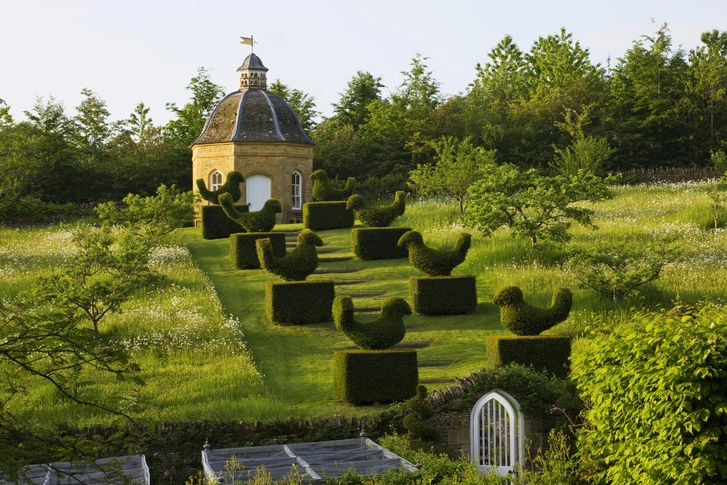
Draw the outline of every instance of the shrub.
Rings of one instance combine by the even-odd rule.
[[[303,206],[303,223],[304,227],[316,231],[322,230],[353,227],[354,223],[354,211],[346,209],[346,201],[341,202],[323,202],[305,203]]]
[[[22,197],[24,198],[10,200],[0,198],[0,222],[5,223],[21,223],[25,222],[36,223],[46,223],[56,219],[63,219],[82,215],[90,211],[77,208],[72,203],[58,204],[43,201],[33,197]]]
[[[648,241],[634,237],[627,237],[615,242],[599,242],[590,249],[579,249],[572,251],[564,267],[565,271],[575,276],[581,286],[592,289],[606,296],[619,300],[638,292],[638,288],[659,278],[662,268],[668,263],[676,258],[676,250],[670,246],[666,240]]]
[[[426,402],[427,390],[425,386],[418,385],[415,396],[406,402],[410,411],[404,418],[403,423],[409,432],[412,439],[420,439],[424,441],[435,441],[439,438],[441,433],[438,428],[427,423],[425,421],[431,418],[435,413],[431,406]]]
[[[353,319],[354,308],[351,296],[340,296],[335,298],[333,306],[333,315],[335,326],[361,348],[369,350],[380,350],[388,348],[398,343],[404,338],[406,331],[403,317],[411,314],[410,306],[403,298],[395,297],[389,297],[382,303],[380,316],[376,320],[360,323]]]
[[[404,214],[406,206],[405,203],[405,193],[402,191],[397,191],[392,205],[373,207],[366,207],[363,198],[357,194],[352,195],[348,200],[346,208],[355,210],[357,218],[363,223],[370,227],[388,227],[393,221],[397,217]]]
[[[571,350],[571,342],[569,337],[555,336],[493,336],[487,338],[487,353],[488,367],[493,368],[504,365],[515,364],[530,366],[537,370],[542,370],[561,378],[566,377],[568,373]]]
[[[332,307],[335,294],[334,286],[332,281],[318,281],[314,282],[296,281],[294,282],[267,282],[265,290],[265,303],[267,316],[274,324],[294,325],[330,321],[332,317]]]
[[[537,335],[546,330],[567,319],[572,307],[572,292],[567,288],[556,288],[553,293],[552,302],[550,308],[541,308],[529,305],[524,301],[523,294],[520,288],[516,286],[506,286],[497,291],[493,299],[493,303],[500,306],[500,320],[502,325],[514,334],[522,336],[529,335]]]
[[[385,403],[404,400],[414,396],[418,382],[417,356],[416,351],[404,349],[380,350],[376,351],[364,350],[338,351],[334,353],[333,364],[333,375],[336,394],[339,399],[357,405],[375,403]]]
[[[228,238],[232,234],[237,233],[246,232],[243,227],[228,217],[221,206],[217,205],[201,206],[201,213],[202,235],[205,240]],[[246,212],[250,209],[246,206],[239,206],[238,210],[242,212]]]
[[[351,231],[352,251],[356,256],[363,260],[376,260],[404,258],[408,257],[408,251],[406,247],[400,247],[396,244],[402,235],[412,228],[394,227],[391,228],[356,228]]]
[[[454,276],[432,277],[410,277],[409,282],[409,297],[415,312],[424,315],[456,315],[469,313],[475,309],[477,305],[476,278],[471,275],[456,275]]]
[[[276,259],[274,253],[270,239],[260,239],[255,242],[260,265],[269,272],[277,275],[288,281],[303,281],[316,270],[318,263],[317,246],[322,246],[323,242],[318,235],[309,229],[305,229],[298,234],[297,239],[297,245],[288,255],[283,258]]]
[[[416,268],[430,276],[449,276],[454,268],[463,262],[471,245],[471,235],[463,232],[458,235],[454,248],[450,250],[435,249],[427,247],[424,243],[422,235],[416,231],[408,231],[398,241],[397,245],[407,247],[409,254],[409,262]]]
[[[285,234],[281,232],[276,233],[268,232],[260,233],[238,233],[230,235],[230,255],[233,266],[238,269],[256,269],[261,267],[257,252],[256,243],[257,239],[270,239],[273,253],[274,256],[280,258],[286,256],[286,241]]]
[[[609,335],[598,338],[582,352],[573,356],[573,373],[584,397],[592,403],[584,415],[590,424],[579,436],[579,452],[590,464],[602,466],[596,478],[613,484],[727,483],[727,331],[727,308],[709,304],[700,310],[679,317],[653,313],[639,313],[627,324],[619,326]]]

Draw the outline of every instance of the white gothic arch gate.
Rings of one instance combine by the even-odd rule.
[[[524,466],[524,420],[518,403],[513,397],[501,390],[494,390],[481,397],[472,409],[470,423],[470,457],[481,472],[488,473],[494,468],[501,477],[515,470],[516,465]]]

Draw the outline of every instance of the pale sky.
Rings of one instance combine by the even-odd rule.
[[[607,1],[545,0],[388,0],[346,1],[317,0],[303,1],[281,0],[250,1],[214,0],[127,0],[122,2],[101,0],[0,0],[0,98],[5,100],[16,120],[24,119],[23,111],[31,110],[36,98],[53,96],[64,103],[68,115],[74,115],[83,88],[90,88],[106,101],[113,120],[127,118],[141,100],[151,108],[150,115],[155,124],[165,124],[172,116],[165,108],[167,101],[183,105],[191,96],[185,88],[200,66],[208,69],[212,81],[223,86],[227,94],[238,89],[237,69],[250,52],[250,46],[240,45],[240,36],[255,35],[255,51],[268,69],[268,82],[278,79],[315,97],[318,110],[328,117],[350,79],[360,70],[379,76],[390,91],[399,87],[414,55],[420,52],[445,95],[463,92],[475,77],[475,64],[488,62],[487,53],[508,33],[523,51],[528,51],[537,37],[557,34],[562,26],[590,51],[592,61],[604,65],[610,56],[613,65],[642,35],[652,35],[664,22],[669,25],[674,45],[687,51],[700,44],[700,32],[716,29],[727,30],[727,0],[613,0]]]

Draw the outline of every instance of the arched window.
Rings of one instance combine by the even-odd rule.
[[[292,209],[296,210],[300,210],[302,205],[302,178],[299,172],[296,171],[292,173]]]
[[[209,190],[211,191],[218,190],[223,184],[223,175],[220,171],[216,170],[210,174],[209,181]]]

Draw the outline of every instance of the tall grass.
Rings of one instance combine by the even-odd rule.
[[[94,374],[87,376],[91,384],[78,391],[95,395],[120,394],[139,419],[176,420],[209,418],[245,420],[326,415],[355,415],[371,411],[371,407],[355,408],[336,401],[331,374],[332,352],[354,347],[330,322],[301,326],[273,326],[266,318],[264,308],[264,283],[278,279],[262,270],[234,270],[230,261],[228,240],[203,241],[199,228],[188,228],[176,233],[171,241],[153,254],[154,267],[166,278],[160,285],[142,290],[121,312],[102,323],[103,335],[123,340],[140,366],[147,385],[136,387]],[[485,342],[488,335],[507,333],[499,323],[498,308],[491,303],[494,293],[504,285],[520,285],[529,304],[549,306],[554,287],[567,286],[574,291],[574,306],[569,319],[548,332],[575,337],[577,350],[592,331],[605,331],[628,319],[635,309],[669,307],[677,302],[696,303],[705,299],[724,302],[727,271],[727,230],[706,230],[710,217],[706,183],[616,187],[614,199],[591,205],[598,231],[574,226],[571,244],[564,248],[546,245],[533,248],[528,241],[513,238],[504,229],[487,238],[475,234],[466,260],[453,273],[477,275],[478,307],[471,315],[440,317],[408,316],[405,343],[416,346],[419,361],[437,364],[420,367],[420,379],[431,391],[486,365]],[[619,240],[627,236],[647,239],[670,238],[680,251],[680,257],[665,267],[660,280],[644,287],[637,296],[619,302],[578,286],[573,277],[560,269],[572,247],[588,247],[600,240]],[[57,227],[14,229],[0,228],[0,297],[8,298],[29,287],[37,274],[48,272],[70,254],[69,236],[63,228]],[[408,297],[408,277],[422,275],[405,260],[365,261],[354,260],[326,263],[325,267],[357,269],[352,273],[310,275],[309,280],[355,280],[355,284],[336,286],[337,294],[359,294],[354,299],[355,308],[378,307],[387,296]],[[412,227],[423,234],[426,245],[451,248],[459,231],[464,231],[455,201],[437,199],[411,202],[395,225]],[[89,424],[110,419],[91,410],[70,404],[48,386],[38,383],[27,396],[13,403],[13,411],[49,420]],[[350,229],[319,232],[327,247],[338,249],[334,256],[350,255]],[[365,322],[378,316],[374,313],[357,313],[356,318]],[[283,225],[275,229],[300,229],[300,225]]]

